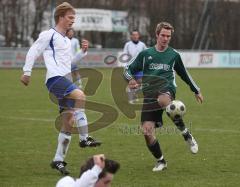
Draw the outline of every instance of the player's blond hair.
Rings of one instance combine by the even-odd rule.
[[[163,28],[169,30],[171,30],[171,33],[174,33],[174,28],[170,23],[166,22],[161,22],[157,24],[155,31],[156,35],[160,35],[159,34]]]
[[[75,15],[75,12],[74,7],[70,4],[66,2],[63,2],[63,3],[57,6],[55,10],[54,17],[55,23],[57,24],[59,20],[59,16],[60,17],[66,16],[65,15],[67,11],[72,11]]]

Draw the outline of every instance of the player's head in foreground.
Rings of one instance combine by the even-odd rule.
[[[54,14],[54,18],[56,26],[56,28],[62,31],[64,31],[64,33],[71,28],[74,22],[75,18],[75,11],[73,6],[66,2],[63,2],[63,3],[57,6]]]
[[[161,50],[163,50],[167,48],[170,41],[173,33],[174,33],[174,29],[172,25],[170,23],[166,22],[159,22],[161,23],[157,24],[155,31],[156,36],[157,40],[157,47]]]
[[[94,165],[98,165],[101,166],[101,164],[103,169],[102,172],[99,174],[97,182],[95,183],[95,187],[106,187],[111,186],[111,183],[113,179],[114,174],[119,170],[120,166],[120,164],[116,161],[108,159],[105,159],[103,156],[100,161],[97,161],[97,157],[93,157],[89,159],[88,159],[84,165],[82,167],[81,165],[80,173],[80,177],[81,177],[83,173],[92,168],[93,168]],[[99,162],[101,163],[96,163]]]

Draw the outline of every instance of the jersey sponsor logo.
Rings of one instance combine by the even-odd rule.
[[[166,64],[151,63],[149,66],[149,69],[152,70],[163,70],[168,71],[170,69],[170,65]]]

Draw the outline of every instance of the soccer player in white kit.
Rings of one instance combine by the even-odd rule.
[[[131,58],[135,57],[142,51],[148,48],[146,46],[141,40],[140,42],[140,35],[138,31],[137,30],[133,30],[131,33],[131,40],[125,43],[124,48],[123,50],[124,54],[128,54]]]
[[[73,28],[72,28],[68,30],[66,34],[69,39],[70,39],[71,43],[71,52],[73,57],[74,57],[78,54],[80,50],[80,46],[79,41],[78,39],[74,37],[74,32]],[[81,90],[82,87],[82,83],[80,74],[78,70],[79,70],[77,63],[80,63],[78,62],[72,62],[72,67],[71,65],[73,80],[76,85],[77,83],[77,87],[78,85]],[[89,45],[87,40],[83,40],[81,44],[83,45],[87,45],[87,47],[88,49],[88,45]],[[85,54],[87,54],[87,48],[86,50]],[[82,59],[78,59],[79,61]]]
[[[75,9],[68,3],[65,2],[56,7],[54,15],[56,26],[47,31],[40,33],[39,37],[30,48],[27,54],[25,64],[23,68],[24,73],[21,77],[21,81],[25,86],[29,85],[32,68],[35,61],[42,53],[47,70],[45,83],[50,93],[52,93],[58,100],[61,112],[61,123],[62,121],[61,131],[59,132],[57,150],[50,167],[57,169],[62,175],[68,175],[69,173],[66,168],[66,163],[64,159],[67,153],[71,138],[71,132],[74,118],[81,123],[81,126],[86,126],[88,124],[84,109],[85,105],[85,95],[70,79],[66,78],[66,75],[71,75],[71,64],[72,60],[71,49],[71,43],[68,37],[65,36],[67,31],[72,27],[75,19]]]
[[[146,46],[141,40],[140,42],[140,36],[139,31],[135,30],[134,29],[131,33],[131,40],[126,43],[125,43],[123,51],[123,53],[129,56],[129,59],[133,59],[142,51],[148,48]],[[137,101],[137,91],[138,93],[139,89],[130,89],[128,86],[126,90],[128,94],[128,99],[130,104],[135,104],[133,103]],[[141,79],[143,75],[142,71],[138,72],[135,75],[136,81],[137,79],[139,83],[141,83]]]
[[[76,179],[73,178],[69,176],[66,176],[62,178],[57,182],[56,187],[110,187],[113,180],[115,174],[116,174],[120,167],[120,165],[117,161],[106,159],[104,155],[100,154],[101,155],[95,155],[91,158],[87,160],[85,164],[81,166],[80,173],[80,177]]]

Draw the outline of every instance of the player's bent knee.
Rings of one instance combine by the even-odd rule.
[[[144,136],[153,136],[154,132],[154,128],[155,130],[154,126],[154,122],[149,122],[151,121],[147,122],[143,122],[142,127],[143,132]]]
[[[170,95],[166,94],[163,94],[159,95],[157,100],[158,100],[159,105],[163,108],[165,108],[170,104],[171,100],[172,100]]]
[[[68,98],[76,100],[86,100],[86,96],[85,96],[84,92],[78,89],[76,89],[72,91],[67,97]]]

